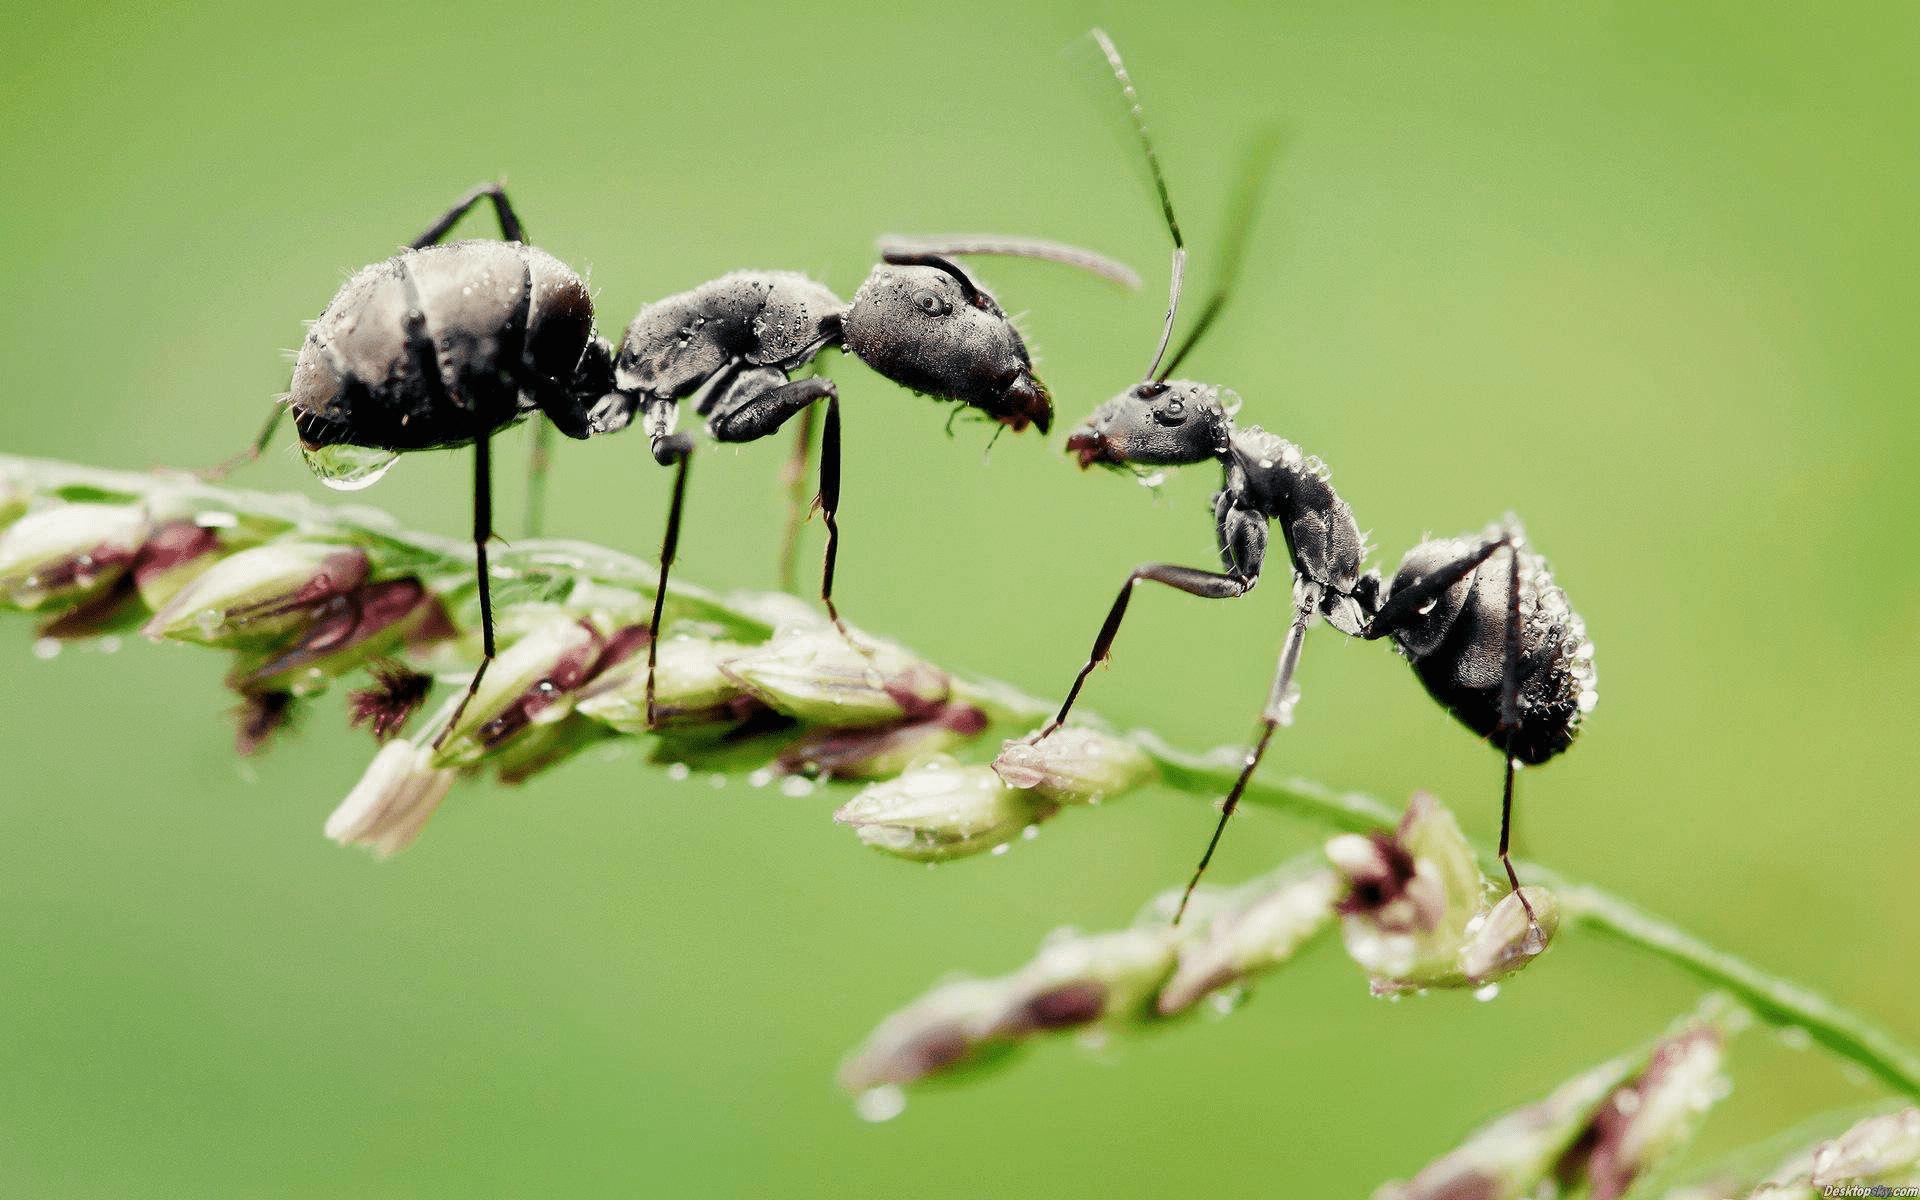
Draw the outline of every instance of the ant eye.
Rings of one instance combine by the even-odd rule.
[[[921,311],[929,315],[940,316],[948,314],[951,310],[950,303],[930,289],[923,289],[916,292],[913,298],[914,305]]]
[[[1159,423],[1166,426],[1178,426],[1186,420],[1186,409],[1183,401],[1175,398],[1163,407],[1155,409],[1153,413],[1155,420]]]

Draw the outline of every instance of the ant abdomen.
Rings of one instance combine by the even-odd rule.
[[[349,445],[396,451],[463,445],[519,419],[536,398],[565,388],[593,334],[591,297],[578,275],[545,251],[514,242],[472,240],[412,249],[361,270],[348,280],[309,330],[295,366],[288,402],[307,446]]]
[[[1496,737],[1518,763],[1540,765],[1570,747],[1597,699],[1597,673],[1585,626],[1539,554],[1524,549],[1489,557],[1394,638],[1431,696],[1481,738]],[[1512,564],[1518,559],[1519,645],[1513,672],[1516,718],[1511,728],[1502,731],[1502,692],[1512,592]],[[1411,550],[1396,575],[1395,588],[1425,570],[1425,563],[1458,558],[1474,545],[1466,539],[1433,539]]]

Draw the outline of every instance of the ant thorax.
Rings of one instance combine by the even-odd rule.
[[[780,271],[739,271],[649,304],[630,322],[616,364],[616,379],[622,391],[671,400],[691,394],[730,362],[792,370],[804,364],[836,331],[846,304],[824,286],[802,274]]]
[[[1280,525],[1297,575],[1337,597],[1351,596],[1359,581],[1368,548],[1349,507],[1333,489],[1328,468],[1318,457],[1305,454],[1293,442],[1255,426],[1233,432],[1226,463],[1226,490],[1236,494],[1241,506],[1258,512]],[[1359,621],[1357,609],[1348,623]]]

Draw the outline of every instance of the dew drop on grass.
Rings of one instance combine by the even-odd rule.
[[[748,777],[748,784],[754,788],[764,788],[773,781],[774,773],[770,768],[762,767],[751,772]]]
[[[780,786],[781,793],[789,797],[799,798],[811,795],[817,787],[814,782],[802,776],[794,775],[784,779]]]
[[[112,654],[118,652],[122,647],[123,643],[121,638],[116,635],[109,635],[100,639],[97,645],[98,651],[103,654]]]
[[[1009,852],[1011,848],[1011,843],[1002,843],[991,848],[990,854],[994,856],[1003,856]]]
[[[32,653],[38,659],[44,661],[50,661],[60,654],[62,646],[59,640],[49,637],[43,637],[35,640],[32,645]]]
[[[1778,1039],[1784,1046],[1794,1050],[1806,1050],[1812,1046],[1812,1036],[1804,1026],[1788,1025],[1780,1028],[1777,1032]]]
[[[905,1094],[897,1085],[883,1085],[865,1090],[856,1098],[855,1109],[860,1118],[871,1123],[881,1123],[892,1120],[903,1112],[906,1104]]]
[[[668,766],[665,773],[669,779],[676,781],[684,781],[690,777],[690,767],[684,762],[675,762]]]
[[[1476,1001],[1489,1002],[1497,998],[1500,993],[1500,987],[1498,983],[1489,983],[1474,991],[1473,996]]]

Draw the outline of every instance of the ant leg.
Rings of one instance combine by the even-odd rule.
[[[657,724],[655,681],[660,633],[670,570],[676,557],[692,449],[692,440],[685,435],[671,434],[657,438],[654,454],[661,463],[677,462],[666,529],[663,539],[649,631],[646,687],[645,692],[647,726],[653,729]]]
[[[552,423],[536,413],[532,422],[533,430],[530,445],[527,490],[524,519],[526,535],[530,537],[540,537],[544,521],[545,494],[551,462],[551,436],[553,428]]]
[[[1202,876],[1208,868],[1226,826],[1267,749],[1274,732],[1280,725],[1290,723],[1292,682],[1303,645],[1304,633],[1318,603],[1318,587],[1311,586],[1303,591],[1296,604],[1296,611],[1281,653],[1273,686],[1260,720],[1260,730],[1253,748],[1244,759],[1243,768],[1225,799],[1213,834],[1183,893],[1172,923],[1178,925]]]
[[[1160,583],[1191,595],[1212,599],[1231,599],[1245,594],[1257,580],[1257,563],[1253,574],[1223,573],[1165,563],[1151,563],[1135,568],[1123,585],[1097,635],[1088,659],[1077,675],[1058,713],[1031,741],[1036,742],[1050,735],[1064,724],[1083,686],[1094,668],[1107,658],[1126,612],[1135,585],[1144,580]]]
[[[492,202],[504,241],[525,243],[524,231],[504,191],[498,183],[485,183],[472,188],[458,200],[438,219],[409,244],[410,248],[418,249],[439,243],[460,219],[483,199]]]
[[[1359,636],[1365,640],[1377,640],[1390,634],[1423,606],[1437,598],[1504,548],[1516,551],[1516,567],[1519,534],[1508,532],[1497,538],[1490,539],[1447,565],[1427,575],[1411,586],[1393,591],[1380,606]],[[1512,598],[1514,620],[1518,616],[1517,594]],[[1517,635],[1510,629],[1509,638]]]
[[[780,483],[786,492],[787,512],[779,559],[779,578],[782,589],[789,592],[797,591],[797,554],[800,529],[810,509],[803,492],[807,461],[811,449],[815,409],[811,405],[800,414],[791,454],[781,470]]]
[[[785,377],[772,368],[742,373],[738,382],[720,398],[708,419],[708,428],[717,441],[737,443],[751,441],[771,435],[785,423],[823,398],[827,403],[820,451],[818,504],[828,532],[823,564],[821,598],[834,624],[849,641],[853,640],[833,601],[832,588],[837,556],[838,534],[837,515],[840,493],[840,432],[837,387],[831,380],[817,376],[779,383],[758,391],[751,390],[757,385]]]
[[[841,439],[837,390],[828,393],[819,464],[820,487],[818,501],[827,533],[823,564],[820,596],[834,625],[849,642],[854,641],[832,598],[832,592],[839,536],[837,517],[840,493]]]
[[[482,628],[483,656],[465,694],[449,720],[436,737],[433,745],[436,750],[458,724],[466,708],[473,699],[496,654],[496,646],[490,589],[488,545],[493,534],[490,469],[490,433],[474,441],[474,509],[473,534]]]
[[[206,482],[219,482],[239,467],[258,460],[266,451],[289,407],[283,401],[276,401],[270,414],[248,448],[216,465],[194,472],[195,477]]]
[[[1507,620],[1504,639],[1500,718],[1501,747],[1504,760],[1504,778],[1498,856],[1507,874],[1512,892],[1519,897],[1528,916],[1530,928],[1537,934],[1538,922],[1530,903],[1521,890],[1521,885],[1509,854],[1516,767],[1516,758],[1513,752],[1513,737],[1519,725],[1518,696],[1523,627],[1521,603],[1521,563],[1518,535],[1510,532],[1504,539],[1508,547],[1509,575],[1507,602]]]

